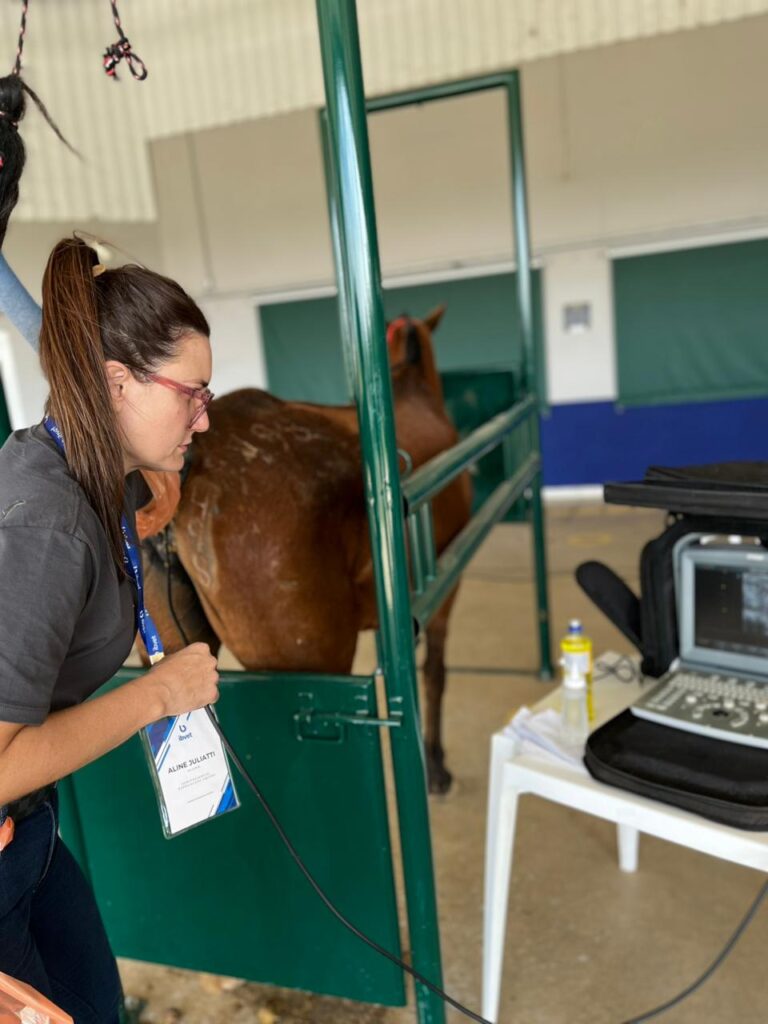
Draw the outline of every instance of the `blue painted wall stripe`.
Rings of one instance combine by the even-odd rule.
[[[542,448],[545,485],[601,484],[607,481],[641,479],[649,465],[680,465],[726,461],[768,460],[768,398],[745,400],[631,407],[623,409],[610,402],[561,404],[551,407],[551,414],[542,420]]]

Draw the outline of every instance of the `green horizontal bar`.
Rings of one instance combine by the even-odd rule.
[[[275,680],[287,683],[301,683],[310,686],[317,683],[336,683],[367,684],[374,683],[375,675],[335,675],[315,673],[267,672],[251,672],[243,670],[224,670],[219,673],[221,683],[265,683]],[[122,682],[129,681],[149,670],[144,668],[128,667],[123,667],[116,673],[114,678]]]
[[[413,600],[412,612],[423,629],[456,584],[458,577],[492,528],[502,518],[540,470],[540,456],[533,453],[522,465],[513,477],[498,486],[467,525],[444,551],[438,561],[437,576],[424,592]]]
[[[536,398],[529,396],[522,401],[491,419],[451,448],[439,454],[418,469],[401,484],[402,491],[406,501],[408,514],[412,512],[461,473],[464,469],[495,448],[517,426],[536,412]]]
[[[358,715],[330,712],[320,712],[311,710],[303,713],[297,713],[294,717],[298,720],[302,720],[308,723],[317,720],[354,725],[371,726],[390,728],[399,728],[402,724],[402,720],[398,718],[390,718],[384,719],[367,716],[365,713]]]
[[[486,76],[443,83],[418,89],[412,89],[366,100],[366,108],[369,113],[390,109],[396,107],[412,105],[495,88],[506,87],[510,85],[514,71],[509,73]]]

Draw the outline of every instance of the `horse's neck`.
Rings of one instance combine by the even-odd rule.
[[[446,412],[440,387],[436,395],[433,385],[415,368],[410,368],[406,373],[397,375],[393,383],[393,397],[398,447],[409,453],[414,466],[418,466],[457,441],[457,433]]]

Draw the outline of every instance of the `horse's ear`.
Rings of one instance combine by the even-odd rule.
[[[427,325],[431,332],[435,331],[441,321],[446,309],[445,305],[441,304],[429,313],[424,319],[424,323]]]

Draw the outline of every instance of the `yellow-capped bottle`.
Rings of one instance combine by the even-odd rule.
[[[593,660],[593,648],[592,641],[584,632],[582,624],[579,619],[572,619],[569,623],[567,634],[561,639],[560,645],[561,657],[560,661],[563,671],[563,680],[572,675],[581,675],[586,678],[587,688],[587,711],[589,723],[593,723],[595,718],[594,711],[592,678]]]

